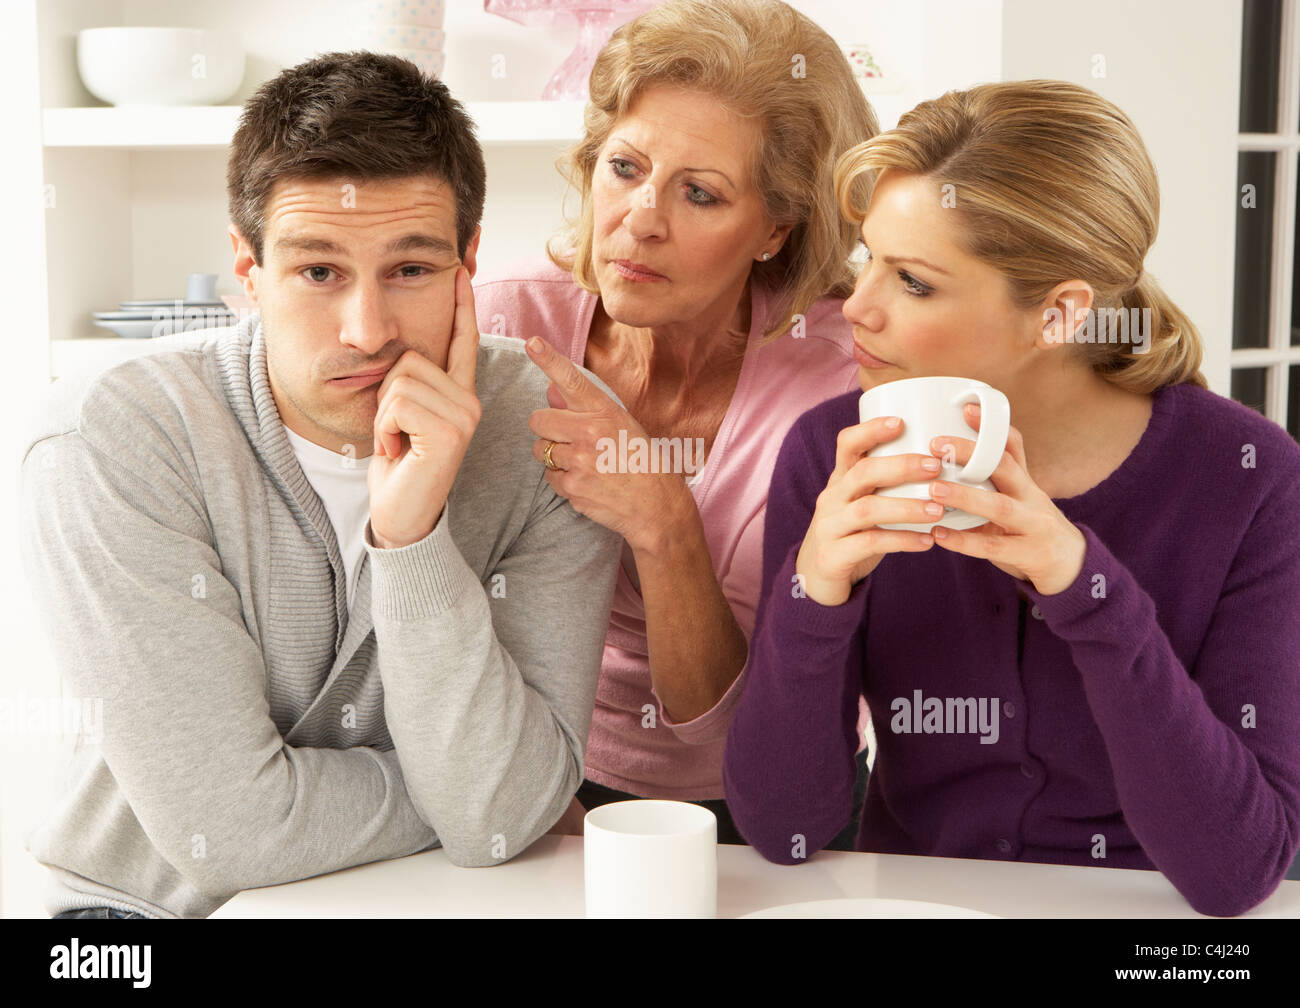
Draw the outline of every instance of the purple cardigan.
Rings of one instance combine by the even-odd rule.
[[[795,590],[794,560],[834,463],[836,434],[857,421],[857,392],[840,395],[803,414],[783,441],[770,490],[764,543],[763,584],[742,695],[726,743],[724,771],[725,796],[741,833],[770,861],[792,865],[826,845],[851,816],[859,690],[873,711],[878,746],[856,847],[864,851],[1160,870],[1198,912],[1224,917],[1248,911],[1276,890],[1300,843],[1300,447],[1277,424],[1222,396],[1185,384],[1157,391],[1148,428],[1122,466],[1092,490],[1055,503],[1084,532],[1087,548],[1081,575],[1066,591],[1047,597],[985,561],[943,550],[887,555],[841,606],[824,607]]]

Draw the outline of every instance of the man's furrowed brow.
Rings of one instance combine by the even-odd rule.
[[[425,251],[454,258],[459,258],[453,245],[443,238],[422,233],[410,233],[392,241],[382,252],[387,255],[417,251]],[[346,255],[347,251],[331,240],[303,233],[289,233],[278,238],[275,244],[276,251],[281,253],[295,251],[317,254]]]

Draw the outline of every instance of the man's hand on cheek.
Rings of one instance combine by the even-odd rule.
[[[437,524],[482,412],[474,391],[478,341],[478,331],[468,270],[459,268],[455,280],[455,313],[445,372],[413,349],[403,354],[381,382],[374,426],[375,452],[369,467],[370,523],[374,544],[382,548],[400,548],[425,538]]]

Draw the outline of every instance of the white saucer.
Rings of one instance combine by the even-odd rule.
[[[964,907],[904,899],[858,898],[843,898],[797,903],[767,908],[743,915],[741,919],[776,918],[976,918],[999,919],[994,915]]]

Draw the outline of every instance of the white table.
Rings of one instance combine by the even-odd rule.
[[[906,899],[961,906],[1004,917],[1082,917],[1193,918],[1198,916],[1161,873],[1148,871],[830,851],[817,852],[804,865],[780,866],[767,862],[749,846],[718,845],[718,916],[730,918],[777,905],[843,898]],[[289,884],[243,891],[211,916],[221,918],[574,917],[584,917],[583,839],[575,836],[545,835],[512,861],[491,868],[462,868],[452,865],[441,849],[389,861],[364,865]],[[1285,881],[1271,897],[1245,917],[1300,917],[1300,881]]]

